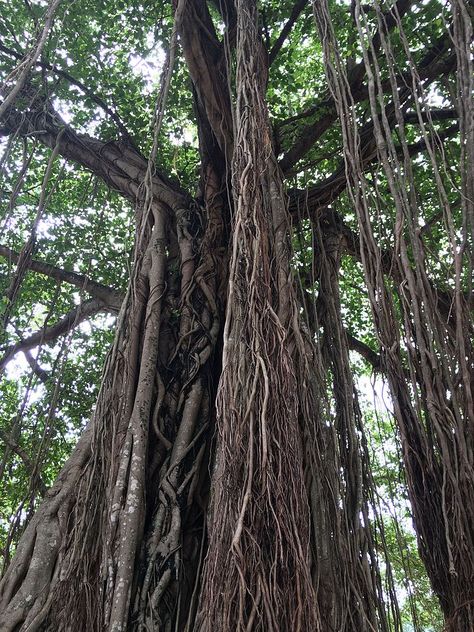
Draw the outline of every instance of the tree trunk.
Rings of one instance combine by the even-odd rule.
[[[97,407],[86,432],[22,538],[15,557],[2,581],[2,630],[33,629],[67,630],[71,629],[106,630],[145,629],[151,620],[167,629],[177,619],[183,626],[192,611],[193,595],[204,550],[204,519],[208,488],[209,456],[214,419],[213,404],[219,372],[219,351],[216,347],[222,319],[225,265],[223,243],[222,203],[212,176],[207,180],[204,207],[170,208],[156,201],[138,226],[134,274],[117,326],[116,341],[108,357]]]
[[[56,120],[41,104],[40,113],[20,120],[10,111],[9,125],[22,125],[25,132],[40,123],[43,141],[92,170],[141,205],[137,225],[133,277],[118,320],[116,340],[107,359],[96,409],[87,430],[24,534],[0,588],[2,630],[192,630],[355,629],[368,631],[386,623],[369,526],[353,523],[366,504],[359,480],[351,490],[340,479],[341,467],[356,467],[362,456],[358,446],[339,443],[320,402],[326,388],[315,377],[324,371],[320,358],[299,319],[290,268],[288,204],[273,149],[264,92],[267,63],[258,34],[255,4],[247,0],[237,3],[237,137],[233,139],[229,96],[217,80],[203,82],[203,71],[225,58],[223,49],[202,46],[195,23],[212,32],[206,3],[198,2],[179,18],[183,47],[195,85],[202,162],[200,206],[156,173],[144,193],[139,183],[146,179],[147,164],[132,150],[110,143],[99,148],[96,142],[56,128]],[[218,426],[215,440],[216,393],[219,380]],[[227,250],[230,246],[230,284],[227,289]],[[224,372],[220,375],[222,339],[224,344]],[[228,201],[234,198],[232,228]],[[231,159],[232,183],[224,163]],[[355,438],[353,418],[346,420]],[[211,471],[212,501],[208,512]]]
[[[90,170],[138,206],[133,275],[118,320],[116,338],[106,362],[98,402],[86,431],[26,530],[0,586],[0,629],[6,632],[92,630],[114,632],[155,630],[208,632],[300,630],[351,632],[401,630],[395,606],[389,616],[380,574],[380,556],[373,530],[380,527],[371,505],[373,489],[341,312],[338,279],[342,234],[332,214],[316,218],[315,280],[320,286],[315,314],[292,276],[289,207],[265,100],[268,57],[262,46],[255,0],[217,3],[227,29],[224,45],[217,39],[206,0],[174,1],[178,32],[193,85],[201,155],[200,186],[193,199],[125,143],[104,143],[72,133],[35,94],[25,115],[6,107],[1,129],[28,135],[41,132],[41,142]],[[381,253],[371,229],[366,200],[358,189],[379,138],[363,145],[350,126],[352,97],[349,81],[328,64],[335,105],[319,133],[338,116],[342,125],[347,165],[323,186],[312,191],[319,212],[349,183],[361,230],[360,251],[400,431],[421,552],[451,629],[462,632],[473,627],[472,563],[472,439],[466,435],[461,406],[472,402],[463,366],[460,405],[451,404],[443,390],[455,380],[444,367],[442,387],[435,391],[436,365],[417,358],[427,330],[439,334],[439,320],[412,316],[422,291],[433,298],[423,279],[412,280],[404,241],[396,243],[406,260],[397,263],[398,281],[410,280],[410,299],[402,307],[407,340],[417,340],[409,366],[422,403],[415,407],[402,365],[395,308],[385,285]],[[327,60],[333,61],[335,46],[323,1],[314,3]],[[455,336],[464,345],[465,310],[459,308]],[[447,440],[440,412],[456,419]],[[298,159],[300,149],[282,161],[290,168]],[[310,328],[300,318],[300,304],[306,305]],[[314,333],[322,330],[323,341],[315,346]]]

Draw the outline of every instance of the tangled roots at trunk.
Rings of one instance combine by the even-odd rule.
[[[235,122],[237,133],[232,167],[235,213],[222,375],[218,397],[218,440],[211,512],[209,550],[204,572],[198,628],[203,631],[266,630],[318,630],[315,596],[310,576],[309,531],[310,520],[303,468],[295,345],[296,303],[291,287],[286,200],[272,147],[269,124],[264,98],[266,68],[258,34],[255,3],[249,0],[237,1],[238,29],[236,81],[237,95]]]

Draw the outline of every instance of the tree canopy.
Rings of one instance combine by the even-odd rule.
[[[474,626],[474,438],[472,323],[472,258],[474,235],[474,140],[472,50],[473,3],[469,0],[375,1],[309,0],[42,1],[12,0],[0,15],[0,197],[0,374],[0,545],[3,555],[0,620],[3,630],[66,630],[80,611],[83,630],[303,630],[460,631]],[[45,556],[41,541],[54,533],[58,550]],[[32,572],[38,558],[45,571]]]

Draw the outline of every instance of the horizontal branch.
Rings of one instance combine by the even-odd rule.
[[[8,135],[17,133],[21,136],[33,136],[46,146],[53,148],[57,146],[60,155],[84,167],[100,178],[111,188],[135,204],[141,204],[145,197],[144,183],[148,160],[125,142],[117,141],[103,142],[87,135],[79,135],[55,112],[50,102],[30,87],[21,94],[22,100],[30,103],[26,110],[23,104],[22,109],[9,108],[0,122],[0,135]],[[155,168],[152,183],[154,198],[176,212],[191,205],[194,201],[176,182]]]
[[[347,187],[346,169],[343,160],[336,170],[329,176],[317,184],[305,190],[294,191],[290,192],[290,212],[297,222],[299,217],[311,216],[331,204],[344,192]],[[369,124],[360,134],[361,140],[361,152],[363,169],[367,169],[375,162],[377,157],[373,134],[373,125]],[[430,137],[430,142],[434,145],[449,139],[459,132],[459,127],[456,123],[446,129],[437,133],[435,139]],[[409,156],[413,156],[426,150],[426,140],[408,145]],[[398,155],[402,157],[402,148],[397,148]],[[392,115],[392,122],[395,122]]]
[[[75,307],[71,310],[61,319],[53,325],[45,327],[15,344],[10,346],[3,350],[3,355],[0,360],[0,372],[2,372],[7,364],[17,353],[27,351],[45,343],[51,342],[68,333],[82,322],[101,312],[110,312],[111,310],[107,305],[96,299],[91,299]]]
[[[376,352],[368,345],[362,341],[354,337],[350,332],[346,330],[346,335],[348,343],[349,349],[357,353],[371,366],[374,373],[385,373],[386,371],[381,354]],[[403,366],[400,367],[401,373],[408,382],[411,383],[411,376],[409,371]]]
[[[64,270],[60,268],[44,262],[36,260],[30,260],[27,265],[30,270],[57,280],[66,282],[82,290],[87,292],[92,296],[108,306],[113,311],[119,312],[123,299],[124,295],[120,292],[103,284],[97,282],[84,275],[74,272]],[[19,261],[19,254],[7,247],[0,245],[0,255],[15,263]]]
[[[380,355],[365,343],[354,337],[350,332],[346,331],[347,340],[350,349],[357,352],[361,356],[370,364],[375,372],[380,372],[382,369],[382,363]]]
[[[304,117],[316,115],[320,112],[324,114],[317,120],[302,127],[296,140],[280,161],[280,166],[285,173],[289,173],[323,135],[337,120],[337,113],[333,99],[326,95],[324,99],[305,112],[283,122],[278,126],[277,131],[281,130],[283,126]],[[451,52],[452,44],[449,34],[444,34],[424,56],[418,65],[418,73],[421,80],[429,83],[434,79],[452,70],[455,66],[456,61],[455,54]],[[351,72],[350,87],[355,104],[361,102],[368,98],[368,91],[362,84],[363,74],[361,77],[359,72]],[[397,79],[398,86],[404,87],[411,84],[411,74],[403,73]],[[391,81],[386,80],[382,85],[384,91],[391,91]]]
[[[430,112],[422,111],[422,119],[424,123],[431,121],[435,122],[457,119],[459,114],[455,108],[435,108],[428,111]],[[419,119],[417,112],[409,112],[404,115],[404,122],[408,124],[419,124]]]

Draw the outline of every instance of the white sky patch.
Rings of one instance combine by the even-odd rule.
[[[10,380],[18,380],[22,374],[23,375],[31,373],[31,368],[23,353],[19,353],[6,365],[5,372],[5,377]],[[45,395],[45,389],[43,385],[37,382],[34,388],[31,389],[28,394],[28,407],[41,400]],[[37,348],[29,351],[35,359],[36,358]]]
[[[17,353],[13,359],[9,361],[5,368],[5,373],[7,378],[11,380],[16,379],[22,374],[27,373],[30,369],[29,365],[23,353]]]
[[[142,78],[147,85],[147,89],[151,91],[159,82],[166,57],[165,51],[161,45],[155,41],[155,36],[153,32],[149,32],[146,37],[146,43],[149,50],[148,55],[142,56],[135,54],[131,54],[129,58],[129,63],[134,74]]]
[[[4,156],[6,150],[8,145],[8,137],[6,136],[2,136],[4,137],[0,137],[0,158]]]
[[[381,377],[377,376],[373,377],[364,375],[356,378],[356,385],[363,399],[380,413],[386,414],[387,412],[392,413],[392,400],[388,385],[386,383]]]
[[[70,106],[70,102],[55,98],[52,102],[55,110],[60,116],[66,124],[71,124],[74,116]]]
[[[165,54],[163,49],[157,47],[151,54],[144,58],[135,54],[130,56],[129,60],[132,72],[143,79],[147,85],[147,89],[151,91],[159,82],[165,58]]]
[[[196,132],[188,128],[184,128],[182,134],[178,135],[172,133],[168,136],[173,144],[179,146],[184,142],[190,144],[195,144],[197,140]]]

